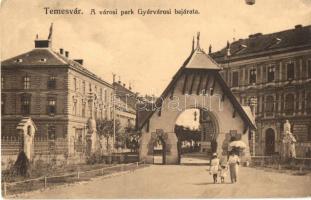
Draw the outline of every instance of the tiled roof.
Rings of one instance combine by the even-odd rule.
[[[200,49],[198,47],[193,53],[193,54],[188,62],[185,66],[185,68],[194,69],[212,69],[219,70],[221,69],[218,65],[214,60],[210,58],[210,56]]]
[[[116,93],[117,97],[118,97],[125,103],[133,109],[136,110],[136,103],[138,102],[137,95],[130,90],[126,88],[120,84],[116,82],[114,82],[113,85],[115,88]]]
[[[47,48],[37,48],[39,49],[34,49],[30,51],[14,57],[3,61],[1,64],[3,65],[1,66],[36,66],[55,65],[66,65],[67,63],[54,52],[51,49]]]
[[[259,33],[255,34],[249,36],[249,38],[237,40],[230,44],[230,54],[229,58],[232,59],[244,58],[250,56],[261,54],[274,53],[285,51],[288,51],[288,49],[296,48],[311,47],[311,25],[305,26],[301,26],[297,25],[294,29],[286,30],[279,32],[268,34],[264,34]],[[219,51],[210,54],[216,61],[220,62],[224,61],[224,60],[227,55],[227,46]]]
[[[69,66],[75,69],[96,79],[106,85],[110,87],[112,87],[112,85],[106,82],[83,66],[79,63],[68,58],[56,52],[49,48],[36,48],[30,51],[6,60],[5,60],[1,63],[2,67],[16,67],[21,66],[19,67],[28,66],[38,66],[42,67],[47,66]]]

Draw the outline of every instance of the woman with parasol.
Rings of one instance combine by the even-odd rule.
[[[231,149],[230,153],[229,151],[229,156],[228,161],[230,173],[231,181],[232,183],[237,182],[238,170],[238,168],[240,164],[240,160],[238,156],[239,152],[246,147],[245,143],[241,141],[234,141],[230,143],[229,146]]]

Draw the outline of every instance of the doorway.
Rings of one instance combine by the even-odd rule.
[[[275,152],[275,133],[273,129],[271,128],[270,128],[266,130],[265,145],[266,146],[265,153],[267,155],[273,155]]]
[[[153,163],[156,164],[165,164],[166,162],[166,145],[164,139],[163,140],[162,136],[158,136],[155,142],[154,141],[153,150]]]
[[[210,112],[199,108],[191,108],[183,111],[178,117],[176,121],[175,128],[175,132],[178,139],[177,145],[178,149],[178,164],[194,165],[193,164],[197,165],[201,164],[204,165],[209,163],[212,153],[217,151],[217,128],[215,124],[215,121]]]

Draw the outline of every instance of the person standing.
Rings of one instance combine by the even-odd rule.
[[[219,172],[219,167],[220,161],[217,157],[217,154],[215,153],[213,153],[211,163],[210,170],[210,174],[214,175],[213,176],[214,184],[217,183],[217,176]]]
[[[240,161],[239,157],[235,154],[233,150],[230,153],[228,160],[229,167],[231,180],[232,183],[237,182],[238,171],[238,167],[240,163]]]

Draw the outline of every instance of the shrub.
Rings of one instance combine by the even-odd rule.
[[[29,177],[31,173],[31,165],[29,160],[24,152],[25,151],[21,151],[18,156],[16,162],[14,164],[13,168],[13,172],[15,175],[19,175],[25,177]]]

